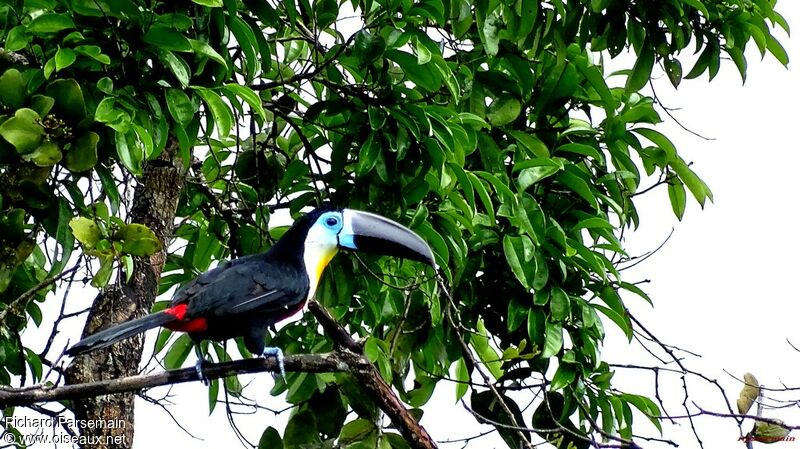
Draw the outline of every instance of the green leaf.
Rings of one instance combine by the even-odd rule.
[[[69,261],[72,253],[75,242],[75,238],[69,226],[72,215],[72,210],[69,203],[66,199],[62,198],[58,200],[58,220],[55,235],[51,235],[57,241],[61,248],[61,252],[58,256],[54,256],[54,260],[47,277],[51,277],[60,274]]]
[[[55,59],[56,71],[59,71],[70,66],[74,63],[77,58],[76,54],[72,49],[68,48],[61,48],[56,52]]]
[[[682,79],[682,66],[679,60],[675,58],[667,57],[663,59],[665,70],[670,81],[676,89],[679,85]]]
[[[558,182],[577,194],[594,208],[597,208],[597,200],[588,183],[581,177],[569,170],[564,170],[556,178]]]
[[[300,408],[298,412],[293,415],[286,426],[284,434],[283,449],[302,449],[310,447],[318,447],[321,442],[317,428],[317,423],[313,411],[306,408]]]
[[[533,252],[533,244],[527,236],[516,236],[506,235],[503,239],[503,248],[506,260],[508,264],[518,281],[527,289],[531,288],[533,280],[532,266]]]
[[[125,254],[122,259],[124,263],[123,268],[125,275],[125,282],[129,282],[134,273],[134,262],[133,257],[129,254]]]
[[[673,160],[677,155],[677,150],[673,143],[664,135],[658,131],[648,128],[634,128],[632,131],[643,136],[655,144],[666,153],[666,161],[669,162]]]
[[[503,96],[494,100],[490,106],[487,115],[488,122],[496,127],[504,126],[514,121],[521,114],[521,103],[517,98],[509,96]]]
[[[225,59],[212,47],[206,42],[194,39],[189,39],[191,45],[194,52],[199,55],[205,56],[218,63],[222,66],[227,69],[227,65]]]
[[[162,61],[164,61],[169,69],[175,76],[179,83],[181,88],[186,88],[189,84],[191,77],[190,69],[189,66],[182,58],[167,50],[160,52]]]
[[[496,427],[500,435],[510,448],[526,447],[519,435],[523,435],[526,442],[530,440],[528,432],[519,432],[518,430],[507,427],[508,425],[524,426],[524,420],[519,406],[510,398],[501,394],[499,399],[493,391],[483,391],[481,392],[473,391],[470,401],[471,407],[475,413],[499,424]],[[505,409],[511,410],[513,421]],[[503,408],[500,401],[507,407]]]
[[[43,34],[56,33],[63,30],[75,28],[75,24],[69,16],[60,14],[47,13],[35,17],[28,25],[28,32],[36,34]]]
[[[147,239],[138,239],[134,240],[125,240],[121,252],[135,256],[148,256],[153,254],[160,250],[161,246],[159,240]]]
[[[538,291],[544,288],[549,278],[549,269],[544,256],[543,252],[539,250],[534,250],[534,268],[535,268],[533,281],[530,286],[535,290]]]
[[[358,158],[358,164],[356,170],[357,174],[362,176],[367,174],[375,167],[377,160],[382,148],[381,145],[381,140],[378,134],[374,133],[370,133],[367,137],[366,141],[360,147]]]
[[[101,47],[94,45],[81,45],[74,48],[75,53],[88,57],[102,64],[109,65],[111,62],[110,57],[107,55],[102,53]]]
[[[181,90],[173,88],[168,88],[165,92],[168,110],[173,119],[179,124],[185,127],[191,122],[196,111],[194,106],[188,96]]]
[[[96,288],[101,288],[105,287],[108,283],[113,273],[114,263],[114,257],[99,257],[101,264],[97,272],[95,273],[91,282],[91,285]]]
[[[589,82],[601,98],[603,104],[602,105],[607,112],[610,113],[618,107],[619,101],[613,95],[607,84],[599,67],[587,62],[581,61],[580,63],[576,63],[575,65],[581,73]]]
[[[104,193],[108,196],[111,208],[111,212],[114,214],[118,213],[121,202],[121,198],[114,178],[109,169],[101,164],[96,166],[96,171],[101,182]]]
[[[0,78],[0,102],[9,109],[19,109],[23,104],[25,99],[26,85],[21,73],[16,68],[10,68],[4,72]]]
[[[51,110],[55,103],[55,101],[52,97],[36,94],[38,95],[33,95],[30,99],[30,105],[33,110],[41,117],[45,117]]]
[[[194,50],[188,38],[181,33],[171,28],[165,26],[157,25],[149,29],[142,37],[143,41],[163,50],[175,51],[182,52],[190,52]]]
[[[620,399],[624,400],[633,405],[643,413],[659,431],[663,433],[662,427],[659,418],[661,415],[658,405],[650,399],[644,396],[624,393],[619,395]]]
[[[181,334],[171,346],[163,359],[165,368],[171,370],[180,368],[190,353],[194,345],[188,334]]]
[[[195,3],[202,6],[211,7],[223,7],[224,4],[222,0],[191,0]]]
[[[226,105],[218,94],[211,90],[205,89],[196,89],[196,91],[205,102],[217,126],[217,130],[220,138],[224,138],[228,137],[233,126],[234,117],[228,105]]]
[[[550,153],[548,148],[539,138],[532,134],[521,132],[522,131],[509,130],[508,133],[520,144],[531,152],[534,157],[541,158],[550,158]]]
[[[342,428],[339,434],[339,443],[345,446],[358,442],[366,440],[371,434],[377,434],[377,429],[375,424],[370,421],[363,419],[356,419],[345,424]]]
[[[124,134],[129,132],[132,120],[130,115],[125,110],[115,107],[116,100],[112,97],[106,97],[99,103],[95,111],[95,120],[101,123],[105,123],[111,128]]]
[[[545,325],[545,338],[544,347],[541,354],[541,358],[548,358],[557,354],[561,349],[563,345],[563,329],[561,324],[547,321]]]
[[[735,48],[726,48],[726,52],[728,53],[732,60],[735,64],[742,80],[743,84],[744,84],[746,80],[747,62],[746,58],[743,53],[741,49]]]
[[[6,50],[12,52],[16,52],[25,48],[30,43],[31,37],[26,34],[27,27],[23,25],[18,25],[11,29],[6,36],[5,47]]]
[[[99,135],[91,131],[82,135],[75,141],[70,149],[66,152],[63,163],[70,171],[77,172],[83,172],[92,169],[96,165],[98,160],[97,147],[99,140]]]
[[[678,220],[681,220],[685,211],[686,205],[686,192],[683,183],[676,179],[672,179],[667,182],[667,186],[670,203],[673,211]]]
[[[574,368],[569,364],[561,362],[559,366],[552,378],[550,386],[551,390],[560,390],[566,387],[572,383],[575,379],[577,374]]]
[[[383,378],[390,382],[392,379],[392,370],[391,363],[387,354],[388,348],[384,342],[374,337],[368,337],[367,341],[364,347],[364,353],[370,362],[378,366],[380,372]]]
[[[707,44],[705,48],[698,58],[690,71],[685,75],[684,79],[692,79],[697,77],[701,75],[709,66],[712,55],[713,48],[711,44]]]
[[[684,160],[679,157],[677,157],[671,161],[669,165],[678,176],[680,180],[689,190],[701,206],[704,206],[706,198],[713,201],[713,196],[709,187],[699,178],[695,172],[691,170]]]
[[[640,51],[636,62],[627,80],[625,88],[629,92],[636,92],[640,90],[646,85],[650,78],[655,60],[655,53],[653,47],[649,42],[645,42]]]
[[[787,66],[789,62],[789,58],[787,53],[785,49],[775,37],[770,34],[766,34],[766,43],[768,51],[779,61],[782,65]]]
[[[631,324],[630,319],[627,314],[621,315],[616,312],[610,308],[605,307],[598,304],[591,304],[591,306],[605,315],[610,319],[621,329],[628,339],[630,341],[633,337],[633,329]]]
[[[228,84],[222,87],[223,91],[234,95],[244,100],[263,122],[266,120],[266,113],[263,107],[262,101],[254,91],[248,87],[235,84]]]
[[[489,217],[489,221],[493,224],[496,220],[494,206],[491,198],[483,182],[474,174],[470,172],[466,172],[467,175],[474,189],[478,194],[479,198],[480,198],[485,210]]]
[[[557,173],[563,169],[563,164],[548,158],[537,158],[523,161],[519,163],[515,164],[513,171],[520,171],[517,180],[520,190],[523,192],[543,179],[547,178]]]
[[[314,3],[314,11],[316,15],[316,24],[318,28],[322,29],[326,28],[336,21],[339,11],[339,3],[335,0],[321,0]]]
[[[695,9],[701,13],[707,18],[709,18],[709,13],[707,9],[701,0],[683,0],[683,3],[690,6]]]
[[[476,327],[476,332],[471,335],[469,343],[474,349],[479,358],[495,379],[500,379],[503,374],[501,357],[489,344],[489,334],[484,325],[482,320],[479,320]]]
[[[117,131],[114,133],[116,150],[120,161],[130,172],[136,175],[141,175],[142,171],[141,165],[144,157],[142,149],[130,143],[128,134]]]
[[[422,65],[426,64],[431,61],[432,56],[431,52],[425,46],[418,42],[416,43],[415,48],[417,55],[417,64]]]
[[[40,356],[32,350],[25,348],[25,358],[30,368],[35,382],[41,380],[43,373],[43,365]],[[36,322],[38,327],[41,323],[41,316],[40,314]],[[29,303],[29,306],[35,306],[35,303]]]
[[[554,286],[550,292],[550,304],[551,318],[555,321],[562,321],[569,316],[570,308],[570,304],[569,297],[565,291],[558,286]]]
[[[93,220],[83,217],[78,217],[73,219],[69,222],[69,226],[76,239],[87,249],[93,249],[102,237],[100,229]]]
[[[500,31],[503,26],[503,21],[498,15],[492,14],[486,17],[480,30],[480,36],[485,46],[486,53],[491,56],[497,55],[499,49]]]
[[[44,137],[44,128],[39,124],[40,118],[36,112],[30,109],[22,108],[16,111],[15,115],[4,122],[0,126],[0,135],[9,143],[14,147],[19,154],[27,154],[37,149],[40,145]]]
[[[55,100],[54,109],[56,113],[70,122],[76,124],[81,122],[86,116],[86,107],[81,85],[74,79],[70,78],[68,79],[59,79],[52,82],[47,86],[46,93]]]
[[[495,190],[503,203],[509,202],[513,205],[516,201],[516,197],[505,182],[500,180],[498,177],[491,173],[483,171],[475,171],[475,173],[482,178],[488,181]]]
[[[402,70],[406,78],[424,90],[431,92],[438,91],[442,83],[442,79],[439,71],[432,64],[418,65],[416,57],[408,53],[397,50],[389,50],[385,52],[387,58],[396,62]]]
[[[233,34],[241,49],[244,56],[243,61],[247,81],[252,80],[255,76],[257,68],[260,64],[257,53],[258,43],[256,38],[252,29],[241,17],[235,15],[228,18],[228,27]]]
[[[62,153],[58,145],[51,141],[48,140],[43,142],[38,148],[31,153],[23,156],[24,160],[30,161],[41,167],[49,167],[54,165],[60,161],[62,157]]]
[[[257,449],[280,449],[284,447],[280,434],[276,429],[270,426],[265,429],[260,438],[258,444]]]
[[[469,387],[470,380],[470,375],[463,357],[456,361],[455,375],[456,385],[456,397],[455,399],[457,403],[466,393]]]
[[[791,441],[786,439],[792,430],[783,424],[782,420],[774,420],[777,422],[768,422],[756,421],[753,428],[750,433],[752,440],[767,444],[771,444],[776,442]]]

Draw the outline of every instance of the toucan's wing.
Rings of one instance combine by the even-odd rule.
[[[201,275],[176,292],[172,299],[172,304],[187,303],[186,317],[221,317],[257,311],[265,314],[274,313],[279,316],[280,312],[291,309],[304,300],[308,287],[298,277],[298,272],[282,264],[269,263],[261,254],[242,258],[227,262]]]

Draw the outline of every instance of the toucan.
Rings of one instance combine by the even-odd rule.
[[[176,331],[187,332],[199,348],[201,340],[221,341],[242,336],[245,347],[253,354],[275,358],[280,372],[285,375],[281,348],[265,347],[265,336],[269,327],[301,310],[308,299],[313,297],[324,270],[339,249],[368,252],[414,260],[435,267],[434,255],[426,242],[411,230],[392,220],[372,213],[349,209],[339,209],[329,205],[317,208],[298,219],[269,250],[263,253],[243,257],[225,262],[189,282],[174,293],[169,307],[164,310],[102,330],[81,340],[67,350],[68,355],[74,356],[108,346],[120,340],[160,326]],[[198,352],[198,376],[206,383],[202,372],[203,354]]]

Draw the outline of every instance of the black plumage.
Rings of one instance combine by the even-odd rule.
[[[227,262],[201,275],[178,290],[172,297],[171,308],[183,304],[187,306],[182,320],[166,326],[178,330],[192,326],[192,319],[204,320],[207,327],[203,330],[187,330],[192,338],[197,341],[206,339],[218,341],[244,335],[245,347],[253,354],[263,353],[266,332],[270,326],[300,310],[308,299],[309,281],[303,261],[304,243],[308,230],[321,214],[335,209],[324,207],[315,210],[299,219],[266,253],[247,256]]]

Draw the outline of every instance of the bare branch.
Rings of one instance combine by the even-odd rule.
[[[0,408],[38,403],[94,397],[116,393],[135,392],[155,387],[199,380],[195,367],[149,374],[137,375],[114,379],[54,387],[40,385],[31,387],[17,388],[0,387]],[[286,356],[285,365],[286,371],[297,371],[317,373],[322,372],[352,372],[359,371],[371,366],[365,358],[352,356],[344,357],[337,353],[307,354]],[[204,365],[203,372],[210,380],[239,374],[269,371],[276,371],[276,361],[271,358],[256,358]]]
[[[487,374],[482,370],[476,361],[469,347],[465,341],[460,331],[459,327],[460,323],[456,323],[452,315],[451,308],[455,310],[456,308],[451,294],[444,282],[443,278],[440,274],[437,278],[438,285],[448,299],[448,304],[445,308],[445,315],[457,338],[462,349],[462,352],[467,359],[474,367],[497,399],[500,406],[507,415],[512,428],[516,430],[520,438],[520,443],[529,449],[533,449],[527,433],[525,428],[518,423],[514,414],[506,403],[506,401],[491,381]]]

